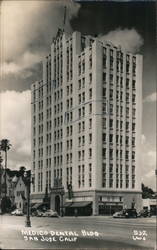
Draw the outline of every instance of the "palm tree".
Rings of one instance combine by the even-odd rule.
[[[5,184],[5,196],[6,198],[7,191],[6,180],[6,176],[7,162],[7,152],[11,147],[13,145],[11,145],[9,140],[7,139],[2,139],[0,143],[0,150],[5,152],[5,174],[4,178]]]

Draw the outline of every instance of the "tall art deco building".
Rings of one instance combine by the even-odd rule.
[[[101,38],[81,35],[78,31],[69,36],[60,29],[52,43],[50,53],[43,62],[43,77],[41,81],[33,83],[31,87],[32,99],[32,170],[35,174],[35,182],[32,188],[32,202],[41,202],[47,190],[51,199],[51,207],[59,211],[63,208],[64,212],[71,215],[77,207],[78,214],[107,214],[112,213],[118,209],[136,207],[137,210],[141,208],[141,176],[140,153],[142,86],[142,56],[132,54],[123,50],[121,47],[117,47]]]

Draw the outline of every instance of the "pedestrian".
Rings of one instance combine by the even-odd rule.
[[[74,210],[74,214],[76,218],[78,215],[78,211],[76,207]]]

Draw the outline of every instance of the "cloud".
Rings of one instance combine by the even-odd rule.
[[[26,51],[23,55],[16,60],[16,62],[5,62],[3,63],[1,68],[2,72],[3,75],[12,74],[18,74],[22,72],[20,71],[25,71],[27,69],[33,67],[31,66],[41,61],[42,60],[42,56],[39,54],[38,53],[34,54],[29,51]],[[28,78],[28,75],[27,76]]]
[[[147,96],[144,100],[144,102],[156,102],[157,100],[157,92],[155,92]]]
[[[69,0],[51,1],[21,1],[17,0],[15,1],[2,1],[1,6],[1,51],[2,49],[1,58],[1,62],[3,65],[4,73],[15,73],[18,71],[25,69],[28,65],[28,58],[35,63],[37,58],[38,54],[40,59],[44,54],[46,55],[48,51],[46,50],[48,49],[53,37],[56,33],[58,28],[63,27],[64,9],[66,5],[66,16],[67,16],[65,28],[68,32],[71,30],[70,19],[77,14],[80,5]]]
[[[12,146],[8,154],[8,167],[12,168],[16,168],[18,166],[23,165],[30,166],[30,160],[31,148],[30,144],[31,140],[31,95],[29,90],[22,92],[8,91],[0,93],[0,118],[1,122],[0,127],[0,140],[5,138],[9,139]]]
[[[142,135],[141,140],[142,138],[142,148],[141,152],[142,166],[141,170],[142,174],[142,182],[146,185],[147,185],[155,190],[156,180],[155,174],[156,164],[156,148],[151,145],[145,135]]]
[[[124,29],[118,28],[117,30],[111,31],[107,34],[102,37],[101,40],[109,41],[113,43],[114,45],[118,46],[122,46],[123,49],[132,53],[137,53],[142,45],[143,45],[143,40],[141,36],[137,32],[134,28],[130,29]]]

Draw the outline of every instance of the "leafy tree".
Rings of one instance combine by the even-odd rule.
[[[5,198],[7,193],[6,180],[6,176],[7,162],[7,153],[8,151],[11,147],[10,141],[7,139],[2,139],[0,143],[0,150],[3,151],[4,151],[5,155],[5,179],[4,177],[5,183]]]
[[[1,209],[2,213],[10,212],[11,206],[11,201],[9,197],[3,197],[1,201]]]
[[[146,186],[142,183],[142,198],[144,199],[148,198],[152,198],[154,194],[154,191],[150,188]]]
[[[26,171],[26,167],[25,166],[21,166],[19,169],[19,176],[24,176],[24,172]]]

